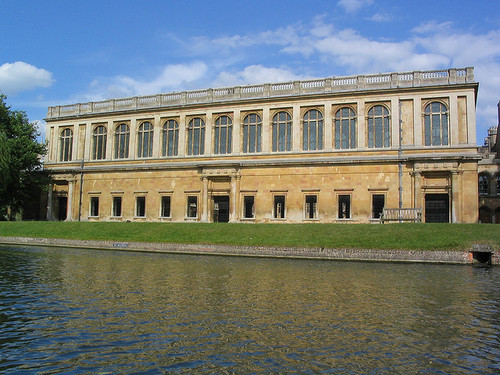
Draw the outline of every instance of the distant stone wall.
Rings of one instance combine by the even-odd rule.
[[[78,248],[148,252],[190,254],[261,257],[278,258],[313,259],[336,260],[372,261],[395,262],[445,263],[454,264],[473,264],[474,260],[470,251],[414,251],[367,249],[341,249],[319,248],[271,247],[238,246],[218,245],[190,244],[120,242],[116,241],[97,241],[17,237],[0,237],[0,244],[35,246],[48,246]],[[492,264],[500,264],[499,260],[493,253]]]

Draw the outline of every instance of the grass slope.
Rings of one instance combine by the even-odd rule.
[[[45,222],[0,222],[0,236],[12,236],[93,240],[104,240],[134,242],[197,243],[212,244],[256,246],[305,247],[348,248],[418,250],[466,250],[476,243],[488,244],[500,251],[500,225],[476,224],[388,224],[384,225],[364,224],[253,224],[177,223],[98,222]]]

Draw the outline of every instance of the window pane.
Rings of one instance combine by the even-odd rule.
[[[377,219],[381,217],[385,203],[385,195],[381,194],[374,194],[372,197],[372,218],[373,218]]]
[[[338,205],[338,218],[343,219],[349,219],[350,217],[350,195],[339,195]]]

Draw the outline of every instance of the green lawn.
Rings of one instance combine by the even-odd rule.
[[[476,243],[492,245],[496,250],[500,250],[500,225],[488,224],[388,224],[383,225],[371,224],[226,224],[200,223],[167,223],[101,222],[0,222],[0,236],[14,236],[56,238],[90,240],[103,240],[141,242],[192,243],[262,246],[302,247],[353,248],[419,250],[466,250]]]

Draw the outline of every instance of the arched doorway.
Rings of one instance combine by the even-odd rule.
[[[492,215],[491,211],[488,207],[484,206],[483,206],[479,208],[479,222],[482,223],[492,223]]]

